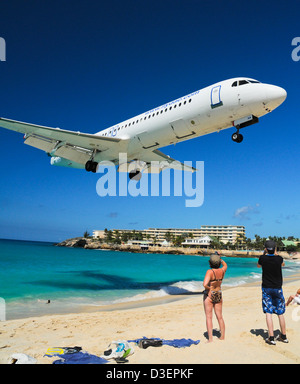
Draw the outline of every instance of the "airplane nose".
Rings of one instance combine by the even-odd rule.
[[[287,94],[286,90],[280,87],[271,85],[267,90],[268,106],[269,106],[273,109],[276,108],[284,102],[287,96]]]

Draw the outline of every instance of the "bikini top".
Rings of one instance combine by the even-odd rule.
[[[212,270],[214,274],[215,279],[211,280],[211,282],[217,281],[216,282],[222,281],[224,276],[223,271],[222,272],[222,278],[221,279],[217,279],[216,276],[216,275],[213,269]]]

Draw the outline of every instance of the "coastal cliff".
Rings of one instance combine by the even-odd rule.
[[[145,249],[139,245],[119,244],[109,244],[101,242],[95,239],[80,237],[68,239],[55,245],[60,246],[76,248],[93,249],[111,250],[128,252],[145,253],[179,254],[207,256],[216,252],[216,249],[186,248],[184,247],[175,247],[149,246]],[[219,250],[221,256],[232,257],[259,257],[262,253],[262,251],[246,250]],[[298,252],[289,254],[288,252],[278,252],[284,259],[291,260],[293,259],[300,260],[300,253]]]

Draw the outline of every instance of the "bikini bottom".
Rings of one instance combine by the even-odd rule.
[[[211,297],[210,297],[213,304],[214,304],[218,303],[222,301],[222,292],[220,291],[211,291]]]

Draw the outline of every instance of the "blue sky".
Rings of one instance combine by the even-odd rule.
[[[287,90],[288,96],[284,104],[254,125],[243,130],[244,140],[242,144],[231,142],[232,129],[161,149],[163,152],[181,161],[204,161],[205,171],[204,204],[196,208],[186,208],[185,197],[99,197],[95,191],[99,175],[77,170],[50,166],[50,158],[43,152],[24,145],[22,135],[0,128],[0,175],[1,179],[0,200],[1,207],[0,238],[10,238],[55,241],[82,235],[85,230],[122,228],[141,229],[152,227],[198,228],[202,225],[245,225],[247,237],[275,235],[300,237],[299,178],[299,113],[300,63],[292,60],[292,39],[300,35],[299,15],[300,6],[298,1],[236,1],[166,0],[138,1],[44,0],[11,1],[0,4],[1,21],[0,36],[6,40],[6,62],[0,62],[0,116],[12,119],[71,130],[94,133],[124,120],[221,80],[238,76],[252,77],[263,82],[281,86]]]

